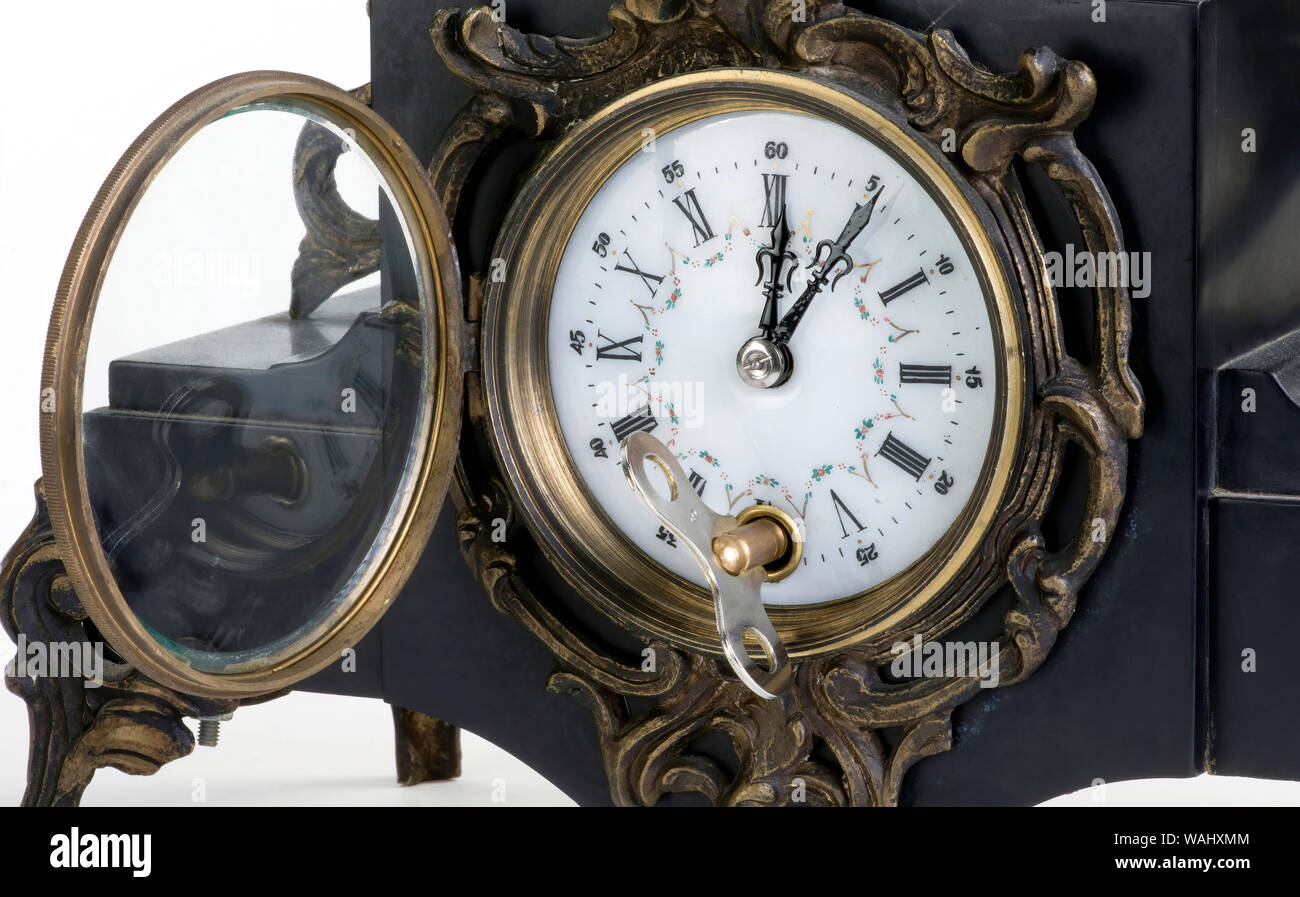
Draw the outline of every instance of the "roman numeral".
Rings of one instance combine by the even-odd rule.
[[[883,456],[918,481],[927,469],[931,459],[922,455],[893,436],[892,430],[887,436],[876,456]]]
[[[765,197],[764,212],[760,223],[761,227],[775,227],[786,206],[786,198],[788,175],[772,174],[763,173]],[[778,252],[784,247],[777,247]]]
[[[952,383],[952,366],[913,365],[900,363],[900,382],[904,384],[931,384],[948,385]]]
[[[652,432],[657,426],[657,420],[653,415],[649,404],[637,411],[632,413],[610,425],[616,439],[620,443],[630,435],[637,432]]]
[[[894,286],[878,294],[883,304],[886,305],[908,292],[924,284],[929,283],[923,269],[916,274]]]
[[[844,517],[846,515],[856,528],[856,532],[860,532],[865,529],[865,525],[861,523],[834,490],[832,489],[830,493],[843,534],[843,538],[847,538],[850,534],[845,524]]]
[[[707,482],[699,473],[692,469],[689,475],[689,481],[692,487],[701,498],[705,489]]]
[[[622,341],[616,341],[612,338],[605,335],[598,330],[598,338],[605,341],[604,345],[597,346],[597,360],[620,360],[641,362],[642,356],[639,348],[634,351],[631,345],[635,344],[639,347],[643,339],[643,335],[638,335]]]
[[[693,227],[696,248],[714,238],[715,236],[704,214],[693,187],[682,196],[676,198],[672,201],[688,219]]]
[[[631,263],[631,267],[627,267],[621,264],[616,264],[616,270],[632,274],[641,278],[653,298],[665,277],[654,275],[641,270],[629,252],[625,250],[624,257]]]

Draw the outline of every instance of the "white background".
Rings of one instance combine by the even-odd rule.
[[[229,0],[217,5],[138,0],[129,4],[69,0],[56,5],[7,3],[0,33],[0,215],[3,325],[0,329],[0,392],[6,429],[0,457],[0,542],[6,548],[25,526],[32,512],[31,487],[40,473],[37,410],[39,375],[49,310],[65,257],[86,208],[120,154],[154,117],[186,93],[218,77],[245,70],[273,68],[309,74],[349,89],[369,80],[368,22],[363,0]],[[462,779],[403,789],[395,786],[390,712],[382,702],[299,694],[244,710],[224,726],[219,749],[201,749],[150,778],[131,778],[109,769],[98,773],[83,802],[88,805],[148,804],[193,805],[198,780],[209,805],[387,804],[456,805],[523,805],[568,805],[573,803],[521,763],[481,739],[465,734]],[[1205,777],[1114,784],[1051,801],[1059,805],[1300,803],[1300,784]],[[28,732],[24,705],[15,696],[0,691],[0,805],[16,805],[24,787]],[[7,663],[13,648],[5,639],[0,654]]]

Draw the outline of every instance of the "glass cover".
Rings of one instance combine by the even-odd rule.
[[[307,100],[247,104],[201,129],[181,146],[140,198],[106,270],[87,349],[82,408],[85,478],[101,544],[126,603],[158,641],[199,672],[226,673],[266,668],[308,645],[347,613],[404,519],[429,427],[421,387],[433,350],[422,324],[427,289],[413,264],[412,237],[396,208],[395,180],[366,153],[367,141]]]

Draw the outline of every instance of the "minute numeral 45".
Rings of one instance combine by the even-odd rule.
[[[891,430],[877,454],[887,459],[918,481],[929,466],[931,459],[922,455],[895,437]]]
[[[639,347],[643,340],[643,335],[639,335],[620,341],[605,335],[598,330],[598,338],[605,342],[597,348],[597,360],[606,360],[641,361],[642,356],[639,348],[633,349],[634,344]]]
[[[714,238],[714,234],[697,197],[694,187],[679,197],[674,198],[673,202],[688,219],[693,229],[696,248]]]
[[[952,366],[921,365],[900,363],[900,382],[904,384],[930,384],[947,385],[952,382]]]

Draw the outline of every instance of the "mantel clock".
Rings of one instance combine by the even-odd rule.
[[[1013,686],[1042,666],[1115,532],[1126,489],[1128,444],[1143,433],[1143,393],[1129,366],[1130,300],[1126,285],[1101,277],[1089,290],[1088,357],[1074,357],[1042,241],[1021,181],[1034,168],[1091,254],[1114,259],[1127,251],[1111,196],[1073,138],[1099,91],[1089,67],[1042,48],[1027,50],[1009,75],[982,69],[943,28],[924,33],[824,0],[624,0],[609,11],[609,33],[589,40],[524,35],[487,8],[440,11],[428,47],[473,93],[428,158],[418,158],[360,89],[349,93],[302,76],[259,71],[222,80],[187,97],[149,128],[109,177],[77,237],[54,307],[43,374],[41,511],[5,564],[5,627],[30,639],[105,639],[110,649],[102,686],[9,677],[35,719],[29,803],[75,803],[98,765],[145,772],[191,748],[181,717],[198,717],[208,733],[240,704],[271,697],[345,657],[403,589],[450,491],[463,556],[494,608],[522,623],[556,658],[549,686],[590,709],[613,801],[646,805],[685,791],[719,804],[894,804],[911,764],[952,745],[951,712],[988,685]],[[461,243],[475,177],[507,140],[533,144],[536,157],[492,219],[491,253],[479,265]],[[1086,483],[1075,529],[1056,542],[1043,529],[1071,444],[1082,457]],[[980,641],[980,666],[897,673],[900,652]],[[402,711],[412,750],[452,750],[434,719]]]

